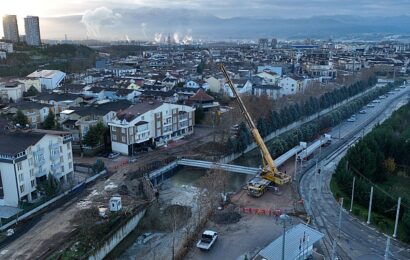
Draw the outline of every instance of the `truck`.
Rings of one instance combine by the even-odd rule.
[[[266,145],[248,111],[239,95],[237,90],[229,76],[222,62],[221,64],[220,62],[219,67],[225,78],[227,83],[231,90],[238,104],[243,116],[254,139],[261,152],[262,158],[262,162],[263,166],[261,170],[247,185],[248,193],[250,196],[259,197],[267,190],[268,186],[272,183],[276,185],[283,185],[290,182],[291,179],[289,175],[278,170],[272,157]],[[260,180],[264,179],[264,181]]]
[[[216,241],[218,237],[218,236],[217,232],[209,230],[205,230],[202,235],[200,240],[198,241],[196,247],[202,250],[209,250],[211,247]]]

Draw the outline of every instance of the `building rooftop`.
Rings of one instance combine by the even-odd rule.
[[[117,114],[117,118],[121,120],[125,119],[125,120],[129,122],[131,121],[138,116],[156,108],[160,107],[163,103],[158,101],[153,100],[155,101],[150,101],[138,103],[123,111]]]
[[[297,259],[301,256],[302,250],[311,247],[315,243],[323,238],[324,234],[306,225],[302,224],[299,224],[286,231],[285,240],[285,260],[290,260]],[[280,258],[282,254],[282,249],[283,237],[282,235],[279,237],[257,254],[267,260],[275,260]]]
[[[18,131],[16,132],[8,132],[0,133],[0,154],[12,156],[24,151],[30,146],[36,144],[40,139],[46,135],[45,133],[41,133],[28,131]]]
[[[29,78],[52,78],[56,76],[58,74],[64,73],[58,70],[37,70],[27,76]]]

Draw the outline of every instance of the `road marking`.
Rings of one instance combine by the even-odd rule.
[[[0,255],[4,255],[10,250],[2,250],[0,253]]]

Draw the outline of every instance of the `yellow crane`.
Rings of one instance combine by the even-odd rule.
[[[261,173],[257,176],[256,176],[248,182],[248,190],[249,194],[254,196],[259,197],[264,194],[268,186],[271,182],[278,185],[282,185],[287,183],[291,180],[290,176],[285,173],[279,171],[276,166],[274,161],[259,132],[245,106],[241,98],[238,94],[237,90],[230,78],[223,64],[220,62],[219,67],[223,74],[229,86],[232,91],[234,96],[238,103],[242,113],[255,141],[259,148],[261,152],[262,156],[263,167]]]

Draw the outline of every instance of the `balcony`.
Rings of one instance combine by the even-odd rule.
[[[41,177],[47,175],[47,173],[45,169],[40,167],[36,172],[35,174],[36,178],[40,178]]]
[[[54,173],[59,172],[61,167],[61,166],[60,162],[56,162],[56,163],[51,164],[51,171]]]

